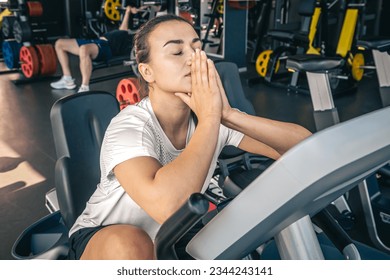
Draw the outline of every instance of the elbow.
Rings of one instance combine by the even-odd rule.
[[[164,223],[171,217],[176,213],[179,208],[177,207],[171,207],[167,206],[161,211],[159,211],[158,215],[154,217],[155,221],[159,224],[161,225]]]
[[[302,126],[298,125],[296,125],[296,129],[297,128],[295,131],[296,137],[296,143],[294,144],[297,144],[307,138],[311,136],[312,134],[309,130]]]

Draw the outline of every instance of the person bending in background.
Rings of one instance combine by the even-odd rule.
[[[62,71],[63,75],[60,80],[50,84],[53,89],[73,89],[77,87],[72,77],[69,62],[69,54],[78,55],[80,60],[79,65],[82,78],[82,82],[78,92],[89,91],[89,85],[92,72],[92,61],[100,62],[109,60],[111,57],[130,54],[133,42],[133,35],[129,32],[128,27],[130,16],[138,12],[138,9],[127,6],[122,22],[118,30],[114,30],[106,33],[98,39],[58,39],[55,44],[55,49]]]
[[[234,145],[246,151],[267,156],[276,159],[299,142],[312,134],[308,130],[296,124],[281,122],[245,114],[230,107],[222,84],[214,64],[201,49],[201,41],[192,25],[182,18],[172,15],[163,15],[150,20],[136,32],[134,40],[142,94],[146,96],[136,105],[127,106],[112,120],[105,134],[100,154],[101,180],[82,213],[78,218],[70,231],[70,259],[154,259],[154,246],[153,241],[160,227],[193,193],[204,192],[207,188],[217,164],[218,156],[225,145]],[[177,244],[183,249],[186,244]],[[195,125],[194,113],[198,121]],[[179,253],[179,258],[187,257]]]

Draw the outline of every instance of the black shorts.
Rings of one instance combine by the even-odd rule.
[[[69,245],[70,247],[68,255],[68,260],[79,260],[92,236],[101,229],[105,226],[99,226],[97,227],[87,228],[83,228],[75,232],[70,236],[69,241]],[[176,252],[179,259],[184,260],[189,260],[194,259],[190,255],[186,253],[185,249],[188,243],[196,234],[203,226],[202,222],[200,222],[191,229],[179,240],[175,246]]]
[[[101,39],[76,39],[77,44],[80,46],[88,44],[94,44],[98,46],[99,51],[97,57],[92,61],[99,62],[106,61],[110,59],[112,56],[112,54],[108,41]]]
[[[97,227],[87,228],[83,228],[75,232],[70,236],[69,241],[69,247],[68,259],[71,260],[79,260],[85,249],[87,245],[87,244],[94,234],[101,229],[105,227],[103,226],[99,226]]]

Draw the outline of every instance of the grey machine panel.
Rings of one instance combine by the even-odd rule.
[[[238,259],[242,258],[270,239],[279,236],[295,224],[300,223],[305,216],[311,216],[315,214],[356,185],[377,169],[390,161],[390,108],[385,108],[362,116],[331,127],[317,133],[293,147],[256,179],[198,233],[190,242],[187,247],[187,252],[197,259]],[[295,256],[293,252],[285,256]],[[321,258],[321,253],[317,255]],[[305,257],[310,258],[310,254]]]

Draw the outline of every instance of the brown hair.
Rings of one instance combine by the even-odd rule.
[[[170,14],[159,16],[148,21],[143,25],[137,31],[134,37],[135,55],[136,60],[137,64],[142,63],[148,63],[150,60],[150,47],[148,39],[151,32],[155,30],[158,25],[162,23],[174,20],[182,22],[186,22],[192,26],[187,20],[178,16]],[[142,75],[139,75],[140,92],[141,96],[147,96],[149,92],[149,87],[147,82],[143,79]]]

